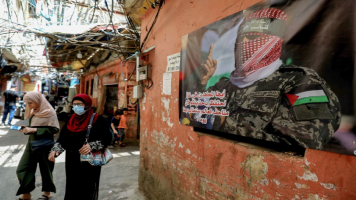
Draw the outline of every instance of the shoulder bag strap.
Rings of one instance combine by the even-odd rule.
[[[85,143],[87,143],[89,138],[91,127],[92,129],[92,124],[94,117],[96,114],[97,113],[93,113],[90,120],[87,131],[86,138],[84,139],[86,139]]]

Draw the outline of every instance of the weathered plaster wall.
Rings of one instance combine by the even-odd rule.
[[[152,33],[143,50],[155,45],[155,49],[149,52],[149,62],[152,66],[152,77],[154,85],[151,89],[145,90],[144,98],[140,100],[141,116],[141,156],[139,172],[140,189],[151,199],[278,199],[356,199],[356,161],[354,157],[313,150],[307,150],[304,157],[292,156],[255,147],[195,132],[191,127],[180,125],[178,119],[179,76],[178,72],[174,72],[172,78],[172,95],[162,95],[162,82],[167,63],[167,56],[180,52],[182,36],[195,30],[255,4],[258,0],[245,1],[241,0],[182,0],[178,1],[166,0]],[[157,11],[150,9],[142,18],[142,39],[144,38]]]
[[[89,80],[89,95],[91,96],[93,103],[93,107],[97,107],[97,113],[103,114],[98,111],[102,111],[104,107],[104,101],[103,97],[104,91],[104,84],[108,83],[117,84],[119,85],[118,90],[118,96],[125,96],[124,100],[119,98],[119,102],[121,100],[127,101],[126,97],[127,95],[126,91],[128,86],[129,85],[127,81],[123,81],[123,76],[122,78],[120,67],[121,61],[120,59],[116,59],[98,66],[97,69],[93,69],[88,72],[82,76],[81,81],[81,85],[80,90],[82,93],[86,93],[86,85]],[[129,127],[127,131],[125,136],[129,138],[135,138],[137,135],[137,115],[136,111],[130,111],[128,117],[128,121]],[[94,98],[90,93],[92,87],[91,82],[95,75],[99,75],[98,86],[98,98]],[[123,66],[122,70],[126,78],[131,73],[135,66],[135,62],[129,61]],[[125,103],[123,107],[127,106]],[[120,105],[120,102],[117,103]]]
[[[0,113],[3,113],[4,111],[4,103],[5,99],[3,95],[3,93],[6,91],[7,79],[8,78],[2,77],[2,80],[0,80],[1,85],[0,90]]]
[[[98,89],[98,98],[94,98],[91,96],[93,101],[93,105],[94,107],[98,106],[98,101],[100,101],[99,97],[102,96],[103,88],[103,79],[110,79],[115,78],[116,74],[118,76],[118,80],[109,80],[114,83],[119,84],[121,76],[121,72],[120,67],[121,61],[120,59],[116,59],[114,60],[100,65],[95,69],[90,70],[88,73],[84,74],[81,80],[81,92],[85,93],[86,91],[86,81],[89,81],[89,92],[91,89],[91,80],[95,77],[93,76],[97,75],[99,76]],[[127,69],[131,70],[134,68],[135,64],[134,62],[127,62],[127,63],[122,69],[126,77],[127,75]],[[112,75],[111,76],[108,74],[112,73]]]
[[[2,93],[6,91],[7,83],[8,79],[4,77],[3,79],[2,77],[1,84],[1,89],[0,87],[1,91],[1,95],[4,94]]]

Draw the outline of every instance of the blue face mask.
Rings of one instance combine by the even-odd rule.
[[[85,113],[86,111],[84,108],[84,106],[79,106],[77,105],[72,108],[72,109],[77,115],[81,115]]]

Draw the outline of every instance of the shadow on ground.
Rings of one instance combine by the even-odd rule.
[[[103,166],[101,176],[99,191],[99,200],[118,200],[122,199],[139,200],[143,200],[147,199],[138,191],[138,177],[139,155],[139,144],[137,140],[128,138],[130,139],[125,139],[126,147],[108,147],[115,157],[108,165]],[[17,131],[8,129],[10,127],[0,127],[0,175],[1,179],[0,184],[0,200],[10,200],[19,199],[15,195],[18,189],[19,185],[16,175],[16,169],[23,152],[28,139],[28,137]],[[64,153],[56,159],[56,163],[53,175],[55,184],[57,188],[57,192],[51,200],[63,200],[65,192],[65,174]],[[32,193],[34,199],[41,197],[41,188],[42,184],[39,169],[37,167],[36,180],[36,188]],[[14,119],[13,124],[18,126],[28,124],[28,120],[22,120]],[[63,126],[64,122],[60,122],[61,126]]]

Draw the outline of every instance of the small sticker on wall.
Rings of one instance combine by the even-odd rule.
[[[179,53],[178,53],[171,55],[167,56],[167,67],[166,72],[171,72],[180,71],[180,56],[181,54]]]

